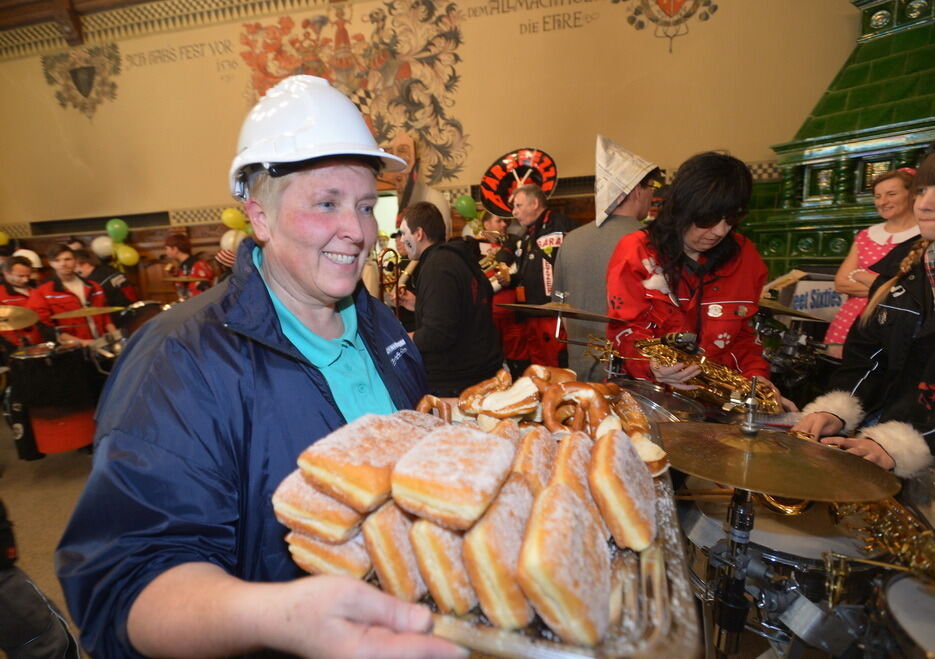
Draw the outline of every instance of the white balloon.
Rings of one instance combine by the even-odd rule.
[[[91,249],[100,259],[110,259],[113,255],[113,240],[108,236],[98,236],[91,241]]]
[[[236,229],[230,229],[223,234],[220,240],[220,248],[228,250],[236,253],[240,243],[247,236],[243,231]]]

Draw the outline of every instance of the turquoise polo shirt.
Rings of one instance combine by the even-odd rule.
[[[325,339],[312,332],[286,307],[266,283],[266,286],[284,334],[306,359],[322,373],[342,414],[349,423],[367,413],[388,414],[397,410],[358,331],[356,308],[351,295],[343,299],[336,306],[344,326],[344,333],[336,339]],[[254,247],[253,260],[262,278],[262,251]]]

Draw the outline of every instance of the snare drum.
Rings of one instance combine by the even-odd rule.
[[[826,599],[826,572],[822,555],[827,552],[835,552],[847,556],[862,557],[860,541],[832,522],[828,504],[817,502],[801,515],[787,516],[757,505],[748,550],[752,558],[761,560],[778,577],[793,577],[800,586],[799,592],[815,603]],[[719,541],[727,538],[727,512],[730,498],[726,497],[721,501],[679,501],[678,508],[681,527],[688,541],[687,552],[690,577],[697,597],[702,598],[709,589],[713,590],[715,584],[708,584],[708,550]],[[842,601],[846,603],[864,602],[873,595],[872,577],[879,569],[852,562],[845,581]],[[716,483],[690,476],[685,485],[689,490],[717,489]]]
[[[143,300],[135,302],[126,307],[119,315],[117,325],[122,328],[125,334],[128,338],[146,322],[162,312],[169,309],[170,305],[154,301]]]
[[[13,353],[10,362],[10,399],[26,408],[38,448],[42,453],[52,453],[70,450],[91,444],[94,431],[93,414],[103,381],[88,359],[79,341],[59,345],[48,343],[25,347]]]
[[[888,581],[885,587],[884,596],[887,618],[887,625],[895,638],[899,646],[908,657],[935,657],[935,587],[928,585],[909,575],[901,574]]]

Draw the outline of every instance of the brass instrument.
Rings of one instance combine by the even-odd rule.
[[[839,593],[848,568],[847,561],[854,561],[892,569],[907,571],[919,578],[930,583],[935,583],[935,532],[892,497],[884,500],[862,503],[834,504],[831,509],[834,522],[838,523],[847,517],[856,515],[862,519],[861,525],[848,527],[860,536],[864,544],[862,551],[869,554],[884,552],[891,562],[845,557],[832,553],[825,554],[829,599]]]
[[[379,279],[380,289],[385,294],[393,293],[397,286],[400,275],[400,264],[401,258],[399,254],[395,249],[387,247],[379,253],[376,260],[379,274]]]
[[[697,354],[697,347],[694,343],[696,335],[687,333],[670,333],[663,337],[636,341],[634,345],[640,354],[664,366],[679,364],[687,366],[696,365],[701,368],[701,374],[685,382],[698,388],[681,392],[685,394],[719,406],[725,411],[730,412],[743,409],[742,401],[751,387],[751,380],[729,368],[710,361],[702,354]],[[781,414],[782,408],[773,388],[768,383],[758,382],[756,388],[756,395],[759,411],[768,414]]]

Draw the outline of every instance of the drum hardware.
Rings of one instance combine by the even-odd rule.
[[[83,307],[79,309],[58,313],[50,317],[54,320],[80,318],[84,318],[96,315],[106,314],[118,312],[124,310],[124,307],[120,306],[96,307]]]
[[[761,309],[768,310],[778,315],[785,315],[809,321],[820,322],[829,322],[825,320],[804,312],[786,306],[770,298],[764,297],[759,300],[758,305]]]
[[[633,344],[641,355],[666,367],[681,363],[685,366],[698,365],[702,372],[685,383],[696,385],[695,389],[682,391],[687,395],[719,406],[725,411],[742,411],[744,407],[743,401],[751,386],[750,380],[733,370],[708,360],[696,343],[697,334],[682,332],[668,334],[659,338],[639,340]],[[774,390],[768,383],[757,383],[755,387],[757,401],[761,411],[770,414],[778,414],[783,410]]]
[[[559,320],[563,317],[582,320],[605,323],[615,321],[611,317],[583,310],[566,303],[553,301],[545,304],[536,305],[530,304],[498,303],[498,306],[512,309],[520,311],[539,312],[539,315],[555,315]]]
[[[0,331],[13,331],[23,329],[35,324],[39,319],[38,315],[32,310],[24,307],[9,305],[2,305],[0,308]]]

